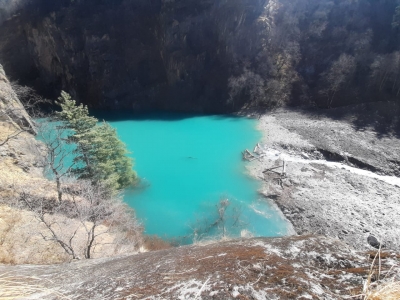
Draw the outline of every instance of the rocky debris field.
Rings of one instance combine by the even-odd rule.
[[[320,236],[295,236],[282,238],[257,238],[222,242],[205,245],[193,245],[123,257],[82,261],[62,265],[44,266],[0,266],[0,274],[6,274],[8,280],[16,282],[23,287],[30,287],[31,292],[25,299],[112,299],[287,299],[291,298],[302,299],[359,299],[355,296],[362,292],[362,286],[370,271],[371,262],[376,252],[357,252],[338,240]],[[395,253],[385,252],[381,256],[381,275],[386,274],[399,263]]]
[[[261,193],[273,200],[280,208],[287,219],[291,221],[297,234],[321,234],[340,239],[357,249],[372,249],[366,239],[372,234],[388,249],[400,250],[400,181],[399,174],[400,140],[393,134],[382,135],[369,125],[360,129],[348,118],[334,118],[327,113],[282,109],[264,115],[260,118],[259,127],[264,136],[255,155],[261,157],[248,165],[249,173],[255,177],[265,179]],[[286,173],[284,177],[272,171],[261,173],[266,169],[282,165],[285,160]],[[283,170],[273,169],[279,173]]]

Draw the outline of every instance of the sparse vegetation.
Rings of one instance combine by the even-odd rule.
[[[382,259],[389,259],[388,253],[383,254],[380,247],[373,257],[369,271],[363,287],[362,292],[358,297],[363,300],[395,300],[400,299],[400,271],[397,266],[393,265],[388,271],[387,269],[385,273],[382,272]],[[369,254],[370,258],[372,256]]]
[[[0,145],[2,153],[0,159],[0,216],[0,262],[5,263],[56,263],[74,259],[100,257],[121,253],[138,251],[142,244],[142,228],[131,209],[123,202],[118,190],[129,181],[121,175],[114,181],[123,185],[112,184],[103,177],[96,180],[75,179],[72,175],[72,168],[76,165],[70,162],[72,153],[75,148],[65,143],[71,140],[71,129],[60,126],[54,128],[45,121],[37,124],[42,142],[36,142],[32,135],[33,124],[17,96],[18,94],[28,106],[41,100],[32,89],[14,84],[15,92],[2,71],[0,85]],[[94,121],[91,144],[98,146],[98,156],[110,163],[115,167],[112,171],[128,169],[125,175],[135,178],[129,159],[123,157],[126,153],[124,146],[118,139],[114,130],[106,124],[95,126],[97,120],[88,116],[87,110],[78,110],[82,116]],[[46,170],[51,173],[52,182],[40,175],[39,170]],[[102,141],[108,145],[102,147]],[[83,124],[76,125],[81,129]],[[101,136],[97,140],[95,134]]]
[[[35,218],[47,228],[47,233],[41,233],[42,238],[48,241],[52,241],[62,247],[66,253],[74,259],[87,258],[92,258],[96,248],[103,243],[100,238],[104,235],[114,233],[115,238],[106,242],[121,248],[124,244],[133,246],[133,249],[138,249],[141,244],[141,227],[134,215],[119,197],[110,194],[106,188],[100,185],[92,185],[89,181],[79,180],[70,178],[69,182],[63,184],[63,200],[59,202],[49,198],[34,196],[25,191],[20,192],[19,202],[22,208],[32,212]]]

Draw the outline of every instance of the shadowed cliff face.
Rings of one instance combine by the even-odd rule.
[[[93,107],[113,109],[192,111],[197,112],[229,112],[251,105],[311,104],[323,107],[332,107],[374,101],[398,101],[400,93],[400,6],[396,1],[378,0],[337,0],[212,0],[57,0],[0,0],[0,59],[10,77],[34,87],[49,97],[56,97],[62,89],[69,91],[75,98]]]
[[[235,105],[228,104],[227,82],[233,67],[238,47],[244,47],[231,34],[237,27],[243,27],[239,34],[250,32],[254,21],[262,10],[262,1],[161,1],[157,0],[145,1],[59,1],[39,0],[28,4],[13,17],[4,22],[0,29],[0,56],[9,75],[24,83],[33,85],[41,92],[54,98],[61,89],[69,91],[72,95],[94,107],[118,109],[123,108],[130,108],[138,110],[153,109],[218,112],[230,110],[240,107],[242,103]]]

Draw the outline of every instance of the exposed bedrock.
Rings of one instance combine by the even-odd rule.
[[[122,257],[81,261],[68,264],[47,266],[0,266],[0,272],[24,286],[41,286],[40,290],[31,294],[27,299],[57,299],[61,296],[77,299],[349,299],[362,292],[363,281],[369,272],[371,260],[376,252],[356,252],[340,241],[320,236],[303,237],[261,238],[229,241],[206,245],[195,245]],[[382,274],[386,274],[392,265],[397,267],[396,253],[384,252],[381,264]]]

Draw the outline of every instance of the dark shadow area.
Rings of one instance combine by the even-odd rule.
[[[353,128],[357,131],[364,131],[368,129],[374,130],[378,138],[382,138],[386,136],[394,136],[400,138],[400,118],[399,120],[400,105],[396,102],[380,101],[339,107],[330,109],[308,108],[303,108],[300,112],[313,118],[318,119],[323,117],[332,119],[333,120],[345,120],[352,124]],[[297,108],[289,108],[297,111]]]
[[[174,112],[158,111],[136,112],[119,111],[99,110],[90,110],[90,114],[97,118],[97,119],[102,120],[109,122],[126,121],[133,121],[131,120],[140,121],[178,121],[186,119],[204,116],[209,116],[216,120],[224,120],[228,119],[232,121],[237,121],[242,118],[242,116],[222,114],[221,115],[207,114],[198,114],[190,113]]]

